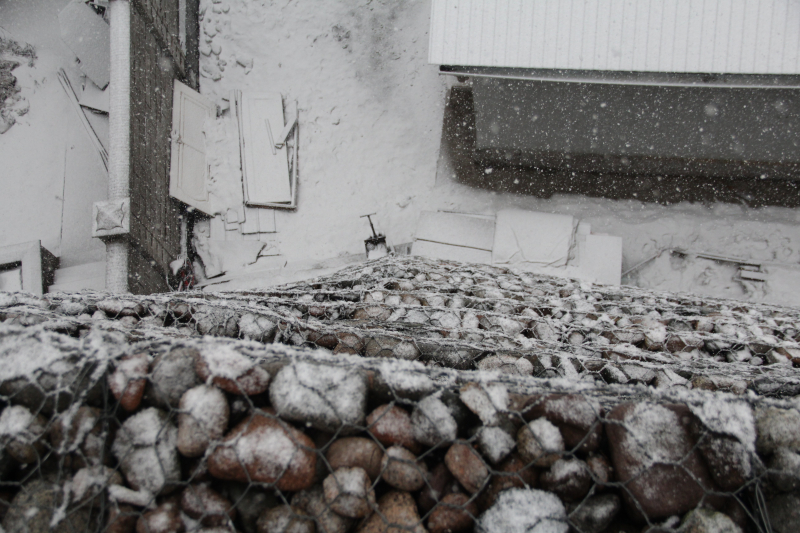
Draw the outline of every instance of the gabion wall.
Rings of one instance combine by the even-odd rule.
[[[703,301],[624,288],[605,288],[457,263],[388,258],[311,282],[262,292],[114,297],[98,294],[33,296],[0,294],[0,512],[5,532],[58,530],[133,532],[202,531],[285,532],[535,532],[750,531],[788,533],[800,530],[800,419],[796,310],[715,300]]]

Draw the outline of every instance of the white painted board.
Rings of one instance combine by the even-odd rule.
[[[573,216],[530,211],[519,209],[504,209],[497,213],[492,258],[493,264],[519,264],[530,263],[558,267],[566,265],[573,237]]]
[[[241,233],[245,235],[267,233],[276,233],[275,211],[271,209],[261,208],[255,208],[245,207],[245,220],[241,225]]]
[[[611,285],[621,285],[622,257],[622,238],[617,236],[603,235],[586,235],[585,240],[579,241],[580,269],[583,275],[581,279],[588,279],[597,283]]]
[[[429,40],[429,63],[446,65],[587,70],[694,73],[767,74],[800,74],[800,3],[796,0],[432,0]]]
[[[411,255],[414,255],[438,259],[457,261],[469,263],[491,264],[492,255],[489,251],[460,246],[456,246],[445,244],[421,240],[415,240],[412,246]]]
[[[83,87],[79,100],[80,105],[86,107],[105,113],[109,113],[110,105],[110,91],[108,87],[104,90],[102,90],[89,80],[86,80]]]
[[[494,239],[495,223],[492,218],[480,218],[461,214],[426,211],[420,213],[416,234],[416,239],[491,251]]]
[[[70,48],[80,61],[80,68],[100,89],[104,89],[109,83],[110,73],[110,26],[92,8],[82,1],[72,1],[58,15],[62,41]]]
[[[285,125],[282,98],[280,94],[267,94],[242,92],[237,101],[237,114],[239,119],[245,203],[250,206],[273,204],[292,204],[293,198],[288,163],[287,148],[285,144],[278,148],[274,147]]]
[[[204,137],[204,124],[207,117],[216,113],[216,106],[197,92],[175,79],[174,86],[173,113],[173,127],[171,147],[170,184],[170,195],[210,216],[213,214],[207,186],[208,168],[206,161]]]

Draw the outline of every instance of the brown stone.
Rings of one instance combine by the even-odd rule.
[[[363,355],[365,346],[363,339],[355,333],[347,332],[339,332],[335,334],[339,341],[339,342],[334,350],[335,355],[341,353],[355,355]]]
[[[522,459],[527,463],[543,467],[550,467],[565,451],[564,442],[559,429],[543,417],[532,421],[520,428],[517,434],[517,448]]]
[[[145,353],[138,353],[125,356],[119,359],[114,372],[108,376],[108,384],[114,398],[119,401],[122,408],[129,412],[136,410],[140,405],[145,388],[149,365],[149,356]]]
[[[562,501],[571,502],[579,501],[584,498],[590,489],[592,484],[591,474],[588,467],[584,461],[574,459],[560,459],[553,464],[548,471],[544,472],[540,478],[540,484],[543,489],[555,493]]]
[[[313,483],[316,465],[316,456],[313,442],[305,434],[278,420],[256,412],[252,416],[238,424],[208,458],[209,473],[215,478],[247,482],[275,483],[275,487],[280,490],[296,491],[308,488]]]
[[[224,371],[215,370],[214,354],[204,355],[196,352],[195,359],[195,371],[199,379],[204,383],[208,383],[210,378],[212,384],[232,394],[251,396],[264,393],[268,388],[270,377],[269,373],[261,367],[254,364],[244,356],[229,349],[229,353],[224,354],[230,359],[234,359],[240,368],[234,371],[230,362],[221,359],[215,366],[224,367]],[[207,359],[212,359],[211,365]]]
[[[569,520],[575,530],[585,533],[599,533],[602,531],[607,531],[615,533],[624,533],[624,529],[606,529],[616,516],[621,508],[620,499],[616,494],[610,493],[591,497],[581,501],[577,508],[569,514]]]
[[[415,504],[410,494],[406,492],[391,491],[379,499],[377,512],[373,513],[357,530],[358,533],[425,533],[426,531],[422,523]]]
[[[480,490],[489,477],[489,470],[481,457],[469,444],[461,443],[454,443],[445,455],[445,463],[452,474],[461,484],[467,491],[474,494]]]
[[[388,484],[397,489],[412,492],[419,490],[425,485],[425,480],[428,475],[428,469],[424,462],[418,461],[416,456],[408,450],[399,446],[392,446],[385,451],[381,466],[381,478]]]
[[[73,468],[81,468],[86,466],[99,465],[103,461],[107,443],[109,439],[103,433],[102,414],[99,409],[82,405],[72,416],[58,416],[51,425],[50,432],[50,439],[54,449],[60,454],[71,454]]]
[[[151,403],[164,408],[177,408],[181,397],[188,389],[200,384],[195,369],[195,361],[200,352],[193,348],[176,348],[167,353],[158,355],[153,361],[151,368],[150,379],[145,391],[145,400]]]
[[[323,483],[325,499],[333,511],[340,515],[351,518],[361,518],[367,516],[375,507],[375,494],[369,476],[362,468],[354,467],[350,468],[339,468],[326,478]]]
[[[359,467],[366,471],[372,481],[376,480],[381,472],[381,463],[383,456],[383,452],[378,444],[373,441],[373,440],[361,437],[348,437],[338,439],[331,444],[326,453],[326,457],[331,469],[334,470],[345,467]]]
[[[292,506],[302,510],[305,514],[314,519],[318,533],[345,533],[349,531],[354,520],[350,518],[344,517],[332,511],[325,499],[323,489],[318,485],[309,490],[299,492],[295,494],[291,501]]]
[[[423,514],[427,514],[444,496],[453,492],[460,490],[458,483],[452,475],[444,463],[439,463],[430,471],[425,484],[418,498],[417,502],[420,510]]]
[[[206,385],[200,385],[187,391],[181,398],[179,405],[177,447],[182,454],[188,457],[199,457],[203,455],[211,442],[221,439],[229,423],[230,411],[226,397],[218,388]]]
[[[195,484],[187,487],[182,493],[180,502],[181,508],[189,517],[200,521],[205,527],[215,527],[224,525],[236,518],[236,511],[232,506],[231,502],[217,492],[210,488],[208,484]]]
[[[178,505],[173,498],[159,505],[155,510],[144,513],[138,520],[136,524],[136,533],[181,533],[185,531],[185,527],[181,519]]]
[[[603,409],[596,400],[577,394],[554,394],[543,397],[533,397],[527,403],[523,411],[525,420],[530,421],[540,417],[544,417],[558,428],[563,438],[566,449],[581,452],[591,452],[598,448],[602,439],[602,423]]]
[[[43,438],[49,421],[41,414],[34,415],[30,410],[20,405],[7,406],[0,414],[0,428],[4,429],[0,437],[0,442],[8,454],[17,461],[24,464],[36,463],[43,458],[45,447],[45,442]]]
[[[593,455],[588,456],[586,462],[592,477],[593,481],[601,488],[612,480],[613,472],[613,468],[609,460],[603,455]]]
[[[474,501],[470,501],[470,497],[462,493],[454,493],[445,495],[430,515],[428,519],[428,529],[430,533],[459,533],[470,530],[478,513],[478,508]]]
[[[282,505],[264,510],[257,520],[257,533],[315,533],[315,528],[314,521],[307,517],[303,511],[297,507],[286,505]]]
[[[369,433],[386,446],[399,445],[415,453],[420,453],[422,449],[421,445],[415,440],[410,415],[405,409],[396,405],[385,404],[378,407],[369,414],[366,420]]]
[[[661,405],[647,402],[619,404],[608,414],[606,428],[611,450],[612,461],[618,481],[625,483],[626,489],[622,494],[630,515],[640,520],[642,511],[651,521],[687,512],[704,499],[710,504],[717,499],[706,495],[714,487],[687,428],[693,416],[685,405]]]
[[[516,454],[512,454],[506,461],[504,461],[493,475],[486,489],[481,493],[478,503],[480,510],[483,511],[494,505],[499,494],[504,491],[511,488],[537,488],[539,475],[537,470],[529,466]]]
[[[130,506],[126,505],[112,505],[109,511],[105,531],[108,533],[134,533],[137,521],[141,513]]]

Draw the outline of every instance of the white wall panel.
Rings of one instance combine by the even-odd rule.
[[[751,74],[800,74],[800,0],[432,0],[429,62],[436,64],[472,66],[661,72],[685,72]]]

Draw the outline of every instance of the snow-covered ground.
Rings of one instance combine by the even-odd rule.
[[[106,171],[58,79],[58,69],[65,69],[76,92],[80,90],[81,74],[75,63],[75,57],[61,40],[57,14],[70,0],[1,0],[0,5],[0,26],[14,39],[34,46],[37,58],[31,67],[25,61],[13,71],[23,98],[27,100],[29,111],[17,119],[17,123],[0,136],[0,240],[0,246],[41,239],[43,246],[61,259],[61,266],[65,267],[103,260],[105,255],[104,243],[91,237],[91,211],[93,202],[106,199]],[[93,123],[102,136],[102,118]]]
[[[564,195],[546,199],[472,188],[454,181],[446,161],[438,161],[443,115],[449,81],[438,74],[438,67],[427,63],[430,1],[353,0],[345,2],[280,2],[237,0],[205,0],[201,1],[201,91],[224,108],[233,89],[281,93],[285,99],[298,100],[300,112],[299,206],[296,211],[276,211],[276,222],[281,252],[288,265],[363,252],[363,241],[370,229],[361,215],[375,212],[377,226],[393,245],[412,241],[420,211],[439,210],[492,214],[508,206],[571,215],[590,222],[594,231],[623,237],[623,272],[669,247],[763,262],[769,281],[746,283],[735,281],[737,267],[693,256],[681,257],[667,251],[622,279],[624,283],[645,287],[792,305],[800,304],[800,210],[784,208],[751,208],[730,204],[682,204],[664,205]],[[218,197],[240,198],[240,175],[234,164],[238,157],[236,136],[216,135],[210,150],[218,163],[212,168]],[[274,273],[213,287],[220,289],[270,282]],[[234,120],[227,110],[215,130],[235,132]]]
[[[653,258],[624,277],[622,282],[650,288],[794,305],[800,300],[800,210],[785,208],[752,208],[731,204],[657,204],[566,195],[543,198],[470,187],[454,179],[447,157],[440,156],[443,117],[450,79],[439,75],[437,66],[427,63],[430,1],[351,0],[336,2],[201,0],[201,91],[226,111],[207,128],[212,186],[220,208],[241,202],[241,178],[235,120],[229,107],[232,89],[278,93],[299,103],[299,189],[297,210],[275,210],[276,234],[263,234],[263,240],[278,241],[279,257],[263,258],[249,269],[264,272],[210,287],[223,290],[285,281],[355,261],[371,231],[362,215],[373,212],[377,230],[386,234],[391,245],[412,242],[420,212],[442,210],[491,215],[508,206],[569,215],[590,222],[594,231],[623,237],[623,272]],[[13,71],[31,110],[0,138],[3,194],[0,198],[0,246],[39,238],[66,266],[103,259],[103,244],[90,236],[90,204],[106,196],[105,172],[57,80],[56,71],[62,66],[77,86],[80,74],[58,34],[57,11],[49,1],[1,0],[2,27],[16,37],[35,46],[38,57],[33,67],[24,65]],[[695,252],[742,258],[762,263],[767,282],[736,282],[737,266],[694,256]],[[670,253],[675,248],[691,252],[686,257]]]

